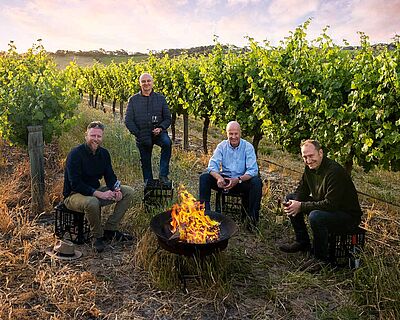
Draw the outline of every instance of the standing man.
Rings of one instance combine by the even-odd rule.
[[[200,176],[199,187],[199,194],[200,202],[205,203],[205,211],[210,211],[210,205],[211,189],[228,191],[231,190],[235,192],[244,193],[246,198],[248,199],[249,207],[248,217],[250,222],[250,227],[255,226],[259,220],[259,212],[262,193],[262,182],[258,174],[258,167],[254,148],[252,144],[241,138],[241,131],[239,123],[235,121],[231,121],[226,126],[227,139],[219,143],[209,161],[207,171]]]
[[[314,140],[306,140],[301,145],[301,152],[305,167],[302,178],[295,192],[286,196],[287,203],[284,204],[284,210],[290,219],[296,235],[296,243],[279,246],[282,251],[290,253],[311,250],[310,241],[303,215],[308,214],[308,218],[313,234],[313,249],[314,257],[305,263],[303,270],[314,265],[318,267],[314,271],[320,269],[322,263],[326,262],[328,258],[328,234],[332,232],[350,232],[356,228],[361,220],[362,212],[359,204],[357,192],[351,178],[342,166],[336,162],[326,157],[318,141]]]
[[[85,138],[86,142],[72,149],[67,157],[64,178],[64,188],[63,193],[65,206],[71,210],[85,213],[90,225],[94,241],[94,247],[97,252],[102,252],[104,249],[104,240],[112,240],[123,241],[132,240],[132,236],[118,231],[118,227],[121,220],[126,212],[130,207],[132,202],[134,191],[131,187],[120,184],[113,170],[109,152],[101,146],[103,138],[104,126],[100,121],[94,121],[88,125]],[[112,203],[116,203],[113,214],[108,219],[104,227],[104,232],[101,223],[101,207]],[[101,186],[99,181],[103,176],[106,184],[105,186]]]
[[[141,91],[130,98],[128,103],[125,120],[125,124],[128,129],[136,138],[136,144],[140,153],[143,176],[145,183],[150,183],[153,179],[152,165],[151,161],[153,146],[155,144],[161,147],[161,153],[159,175],[161,184],[169,184],[168,176],[169,172],[169,164],[171,156],[171,152],[172,142],[168,135],[167,130],[171,123],[171,114],[169,110],[164,96],[153,91],[153,79],[151,75],[147,73],[143,73],[139,79]]]

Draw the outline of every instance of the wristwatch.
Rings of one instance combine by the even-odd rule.
[[[242,180],[240,176],[238,178],[238,183],[241,184],[242,182]]]

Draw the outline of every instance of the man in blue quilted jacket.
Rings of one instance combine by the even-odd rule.
[[[168,135],[167,130],[171,123],[171,114],[164,96],[159,93],[153,91],[153,77],[148,73],[144,73],[140,76],[139,81],[141,90],[130,98],[128,104],[125,119],[125,124],[128,129],[136,138],[136,144],[140,152],[142,171],[145,183],[151,183],[153,179],[152,165],[151,161],[153,146],[155,144],[161,147],[161,153],[159,175],[161,184],[169,184],[168,176],[169,172],[169,164],[171,156],[171,152],[172,142]]]

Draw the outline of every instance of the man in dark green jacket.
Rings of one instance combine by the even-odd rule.
[[[171,123],[171,114],[168,108],[166,100],[164,96],[153,91],[153,79],[149,73],[143,73],[139,79],[141,90],[130,98],[128,104],[125,119],[125,124],[128,129],[136,138],[136,144],[140,152],[143,176],[145,182],[150,184],[153,179],[152,165],[151,161],[153,145],[155,144],[161,146],[161,151],[159,175],[161,183],[166,184],[171,183],[168,179],[169,169],[169,165],[171,154],[172,142],[168,135],[167,130]]]
[[[296,242],[286,245],[279,246],[282,251],[291,253],[301,251],[310,251],[310,240],[304,218],[304,213],[309,215],[308,219],[313,233],[313,252],[316,259],[326,261],[328,257],[328,234],[332,232],[337,233],[350,232],[356,228],[361,220],[362,212],[359,203],[356,189],[349,175],[341,165],[325,156],[319,142],[315,140],[307,140],[301,144],[301,152],[303,160],[306,166],[301,180],[295,192],[287,196],[284,205],[284,210],[290,219],[294,229],[296,237]]]

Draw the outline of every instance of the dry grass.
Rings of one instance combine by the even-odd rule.
[[[134,206],[127,212],[121,227],[137,237],[132,244],[109,243],[103,254],[95,254],[89,244],[78,246],[84,257],[70,262],[61,262],[45,255],[45,250],[54,243],[52,215],[46,214],[33,218],[29,216],[29,180],[27,160],[23,150],[15,149],[14,153],[2,147],[8,158],[0,165],[0,175],[4,182],[0,194],[0,319],[310,319],[396,319],[400,316],[399,231],[400,216],[393,209],[362,197],[362,204],[365,214],[363,224],[368,229],[366,249],[361,268],[355,271],[326,269],[315,275],[302,272],[298,269],[305,256],[281,254],[276,245],[294,236],[289,221],[276,224],[277,201],[297,184],[298,176],[291,171],[263,160],[279,163],[284,160],[285,166],[301,170],[302,166],[296,157],[287,156],[268,145],[263,148],[272,150],[268,157],[260,156],[264,185],[260,229],[255,233],[248,233],[241,225],[239,232],[229,242],[228,248],[223,252],[203,260],[179,257],[157,248],[156,238],[149,230],[149,221],[159,210],[145,212],[142,204],[143,188],[137,152],[132,138],[125,129],[102,113],[82,108],[81,117],[71,131],[58,141],[59,150],[46,149],[46,187],[48,192],[47,205],[51,207],[61,194],[63,158],[70,148],[83,140],[83,129],[90,120],[99,119],[107,124],[106,147],[110,150],[118,176],[137,190]],[[205,167],[209,156],[202,155],[197,141],[188,152],[182,151],[178,145],[174,147],[173,153],[171,178],[184,184],[190,192],[197,195],[198,175]],[[221,138],[220,131],[213,128],[210,145],[215,145]],[[182,273],[187,275],[186,292],[181,289],[183,285],[179,277]],[[159,160],[159,152],[156,148],[155,159]]]

